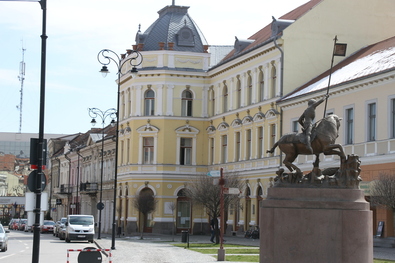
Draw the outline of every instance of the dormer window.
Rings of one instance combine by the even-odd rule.
[[[184,27],[180,29],[176,35],[177,41],[177,45],[180,46],[194,47],[195,45],[193,32],[189,27],[185,25]]]

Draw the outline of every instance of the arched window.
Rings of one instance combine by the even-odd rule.
[[[252,79],[250,75],[248,75],[247,84],[247,105],[251,105],[252,103]]]
[[[259,100],[260,102],[264,101],[264,76],[262,71],[260,71],[259,74],[259,89],[258,93],[259,91],[258,97],[259,95]]]
[[[273,66],[271,72],[271,96],[272,98],[276,96],[276,82],[277,82],[276,80],[277,78],[276,73],[277,75],[276,70],[276,69],[274,65]]]
[[[240,79],[237,79],[236,93],[237,101],[236,107],[239,108],[241,107],[241,84]]]
[[[226,85],[225,85],[223,89],[223,111],[224,113],[228,111],[228,89]]]
[[[213,89],[210,92],[210,103],[211,101],[210,105],[211,103],[210,108],[210,115],[213,116],[215,115],[215,93]]]
[[[184,90],[182,93],[182,104],[181,115],[184,116],[192,116],[192,108],[193,96],[192,92],[188,90]]]
[[[144,115],[147,116],[152,116],[154,115],[155,105],[155,94],[153,90],[150,89],[145,92],[144,101]]]

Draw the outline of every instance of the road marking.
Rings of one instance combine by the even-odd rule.
[[[16,255],[15,252],[14,254],[10,254],[5,256],[0,257],[0,259],[4,259],[8,257],[10,257]]]

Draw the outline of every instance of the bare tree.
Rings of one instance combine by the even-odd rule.
[[[216,237],[216,243],[219,243],[218,232],[218,221],[217,219],[220,215],[220,185],[214,183],[214,180],[218,180],[218,178],[209,177],[209,176],[202,174],[203,175],[198,175],[191,181],[186,190],[186,196],[190,198],[193,203],[196,204],[201,205],[206,208],[206,211],[210,218],[214,219],[215,225],[215,229],[217,230]],[[240,179],[237,174],[232,173],[224,173],[225,187],[228,187],[242,189],[242,184]],[[231,203],[236,203],[239,199],[238,195],[234,195],[224,194],[224,206],[226,211]]]
[[[155,210],[157,201],[150,191],[142,191],[138,196],[137,194],[134,200],[133,199],[133,204],[136,209],[141,213],[143,214],[144,218],[146,218],[148,214],[154,211]],[[144,222],[141,222],[144,220],[140,220],[140,235],[141,233],[140,239],[143,239],[143,233],[144,225],[143,227]]]
[[[378,179],[370,183],[372,184],[370,191],[371,200],[371,204],[375,206],[383,206],[389,209],[395,209],[395,175],[385,174],[379,174],[379,175]]]

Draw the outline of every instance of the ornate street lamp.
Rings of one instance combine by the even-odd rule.
[[[111,249],[115,249],[115,238],[116,220],[115,222],[116,214],[116,208],[117,186],[117,176],[118,154],[119,125],[120,92],[120,80],[121,76],[129,73],[133,79],[134,78],[137,77],[137,67],[142,64],[143,58],[140,52],[132,50],[128,50],[127,56],[118,57],[118,54],[111,50],[107,49],[102,49],[98,54],[97,58],[99,63],[103,65],[102,69],[100,70],[104,78],[109,72],[107,67],[111,62],[111,61],[115,63],[117,67],[118,81],[117,80],[118,87],[117,100],[116,137],[115,167],[114,180],[114,198],[113,215],[112,240]],[[131,68],[128,72],[125,68],[124,74],[122,71],[124,64],[129,64]]]
[[[115,120],[113,120],[117,117],[117,113],[116,109],[112,108],[109,109],[103,112],[103,111],[97,108],[89,108],[89,115],[92,119],[91,123],[93,126],[97,123],[96,120],[99,117],[101,120],[102,125],[101,148],[101,160],[100,181],[99,202],[97,205],[97,209],[99,210],[98,234],[98,239],[101,239],[101,218],[102,210],[104,209],[104,205],[102,201],[103,179],[103,175],[104,153],[104,134],[105,122],[108,116],[109,117],[111,118],[111,126],[115,125]]]

